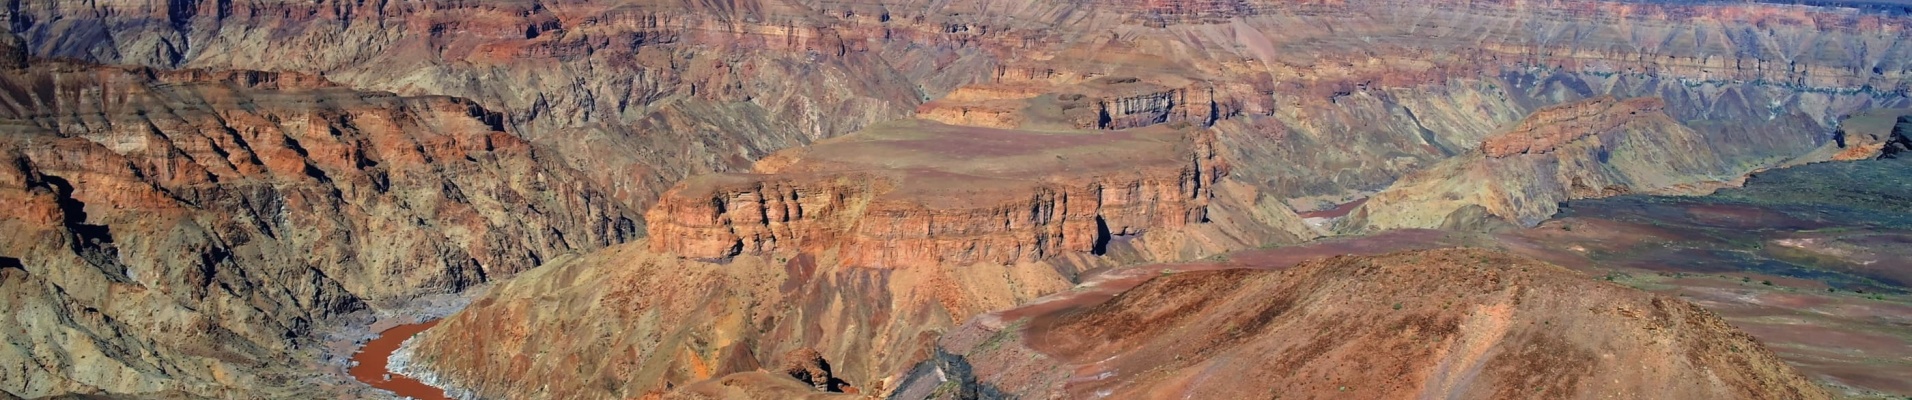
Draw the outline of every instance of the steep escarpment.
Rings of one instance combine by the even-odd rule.
[[[421,290],[452,291],[555,258],[629,239],[646,226],[628,210],[652,209],[648,254],[699,268],[810,255],[845,289],[885,273],[937,295],[860,301],[923,317],[930,327],[1026,299],[1095,266],[1188,259],[1309,236],[1285,205],[1314,210],[1395,186],[1365,213],[1375,228],[1430,226],[1463,209],[1531,223],[1564,199],[1631,191],[1676,192],[1795,160],[1834,141],[1840,118],[1869,109],[1904,106],[1912,68],[1906,16],[1857,10],[1746,3],[1599,1],[958,1],[915,3],[876,1],[443,1],[375,2],[238,0],[218,2],[7,2],[6,25],[24,39],[0,60],[15,64],[27,55],[213,71],[249,68],[287,73],[132,72],[78,91],[38,81],[9,88],[15,99],[80,98],[104,104],[139,98],[143,115],[20,125],[36,139],[18,143],[15,181],[24,220],[61,239],[31,251],[75,254],[58,267],[21,262],[34,279],[15,279],[41,308],[85,311],[95,300],[49,300],[79,276],[137,283],[185,270],[183,296],[270,293],[191,309],[252,322],[218,325],[267,349],[198,358],[140,356],[157,360],[277,360],[272,325],[297,334],[331,311],[375,307]],[[809,337],[830,360],[844,360],[847,379],[865,383],[888,372],[859,355],[873,325],[859,321]],[[619,366],[590,377],[546,376],[557,392],[635,395],[697,375],[628,375]],[[618,347],[630,355],[528,335],[520,349],[561,353],[534,366],[555,368],[653,356],[657,343]],[[471,359],[445,364],[449,381],[494,395],[544,383]],[[138,84],[147,75],[158,81],[229,80],[251,97],[204,107],[171,106],[206,101],[203,86]],[[479,308],[534,332],[559,332],[588,320],[538,316],[521,309]],[[972,291],[938,283],[1010,272],[1045,274]],[[135,246],[124,233],[175,229],[206,238]],[[711,333],[718,315],[679,310],[669,329]],[[944,126],[843,138],[913,117],[988,131]],[[42,354],[77,348],[48,333],[17,346]],[[104,260],[131,256],[179,261],[180,267],[124,267]],[[59,109],[87,101],[8,100],[13,110]],[[1603,97],[1662,99],[1639,116],[1613,114],[1632,103]],[[609,319],[596,334],[612,337],[648,323]],[[754,280],[680,277],[742,292]],[[855,296],[791,298],[827,311]],[[237,283],[266,279],[301,283],[281,292]],[[601,292],[582,283],[564,287],[579,305]],[[715,353],[663,363],[695,371]],[[292,273],[223,267],[247,259]],[[314,93],[320,97],[277,112],[269,105]],[[524,288],[498,302],[530,301],[540,293]],[[87,340],[141,348],[103,332]],[[1430,199],[1426,210],[1397,211],[1414,199]],[[138,331],[102,322],[88,332]],[[140,213],[97,211],[116,203]],[[123,91],[153,86],[160,96]]]
[[[958,87],[947,96],[922,104],[916,111],[919,118],[951,124],[1012,129],[1128,129],[1171,123],[1209,125],[1225,115],[1232,116],[1240,111],[1215,103],[1213,84],[1171,79],[1160,83],[1145,81],[1141,78],[1105,76],[1076,82],[1068,78],[1043,80],[1026,77],[1005,79],[1000,75],[996,82]],[[1180,82],[1181,87],[1164,86]]]
[[[406,357],[416,362],[407,373],[483,396],[523,395],[523,387],[545,387],[533,397],[626,398],[678,389],[680,395],[788,388],[788,382],[755,371],[793,351],[813,348],[828,364],[841,389],[881,395],[908,366],[929,357],[930,342],[938,333],[964,319],[1068,288],[1087,270],[1159,260],[1186,260],[1238,249],[1296,242],[1313,236],[1285,206],[1225,177],[1227,164],[1215,158],[1202,129],[1162,125],[1142,129],[1042,132],[963,127],[905,120],[773,155],[758,163],[754,174],[721,174],[692,179],[673,189],[646,214],[652,234],[646,243],[565,259],[510,281],[424,335]]]
[[[1683,122],[1711,121],[1749,130],[1771,125],[1812,137],[1830,134],[1839,117],[1874,107],[1904,105],[1908,80],[1906,16],[1865,10],[1760,4],[1614,1],[1492,2],[1371,0],[1337,2],[1107,1],[1030,4],[975,1],[912,4],[873,2],[749,1],[727,6],[630,0],[617,2],[291,3],[249,1],[160,5],[45,2],[10,5],[12,22],[32,54],[176,67],[253,68],[315,72],[354,87],[471,98],[506,115],[507,123],[634,207],[644,207],[679,179],[710,171],[742,171],[757,157],[911,114],[963,126],[1025,127],[1032,122],[1115,128],[1179,121],[1217,125],[1220,151],[1231,159],[1282,160],[1236,165],[1236,179],[1310,208],[1351,199],[1474,147],[1496,130],[1546,106],[1605,95],[1666,98],[1668,114]],[[1038,88],[998,99],[948,97],[967,85]]]
[[[905,69],[960,77],[988,66],[961,45],[941,42],[941,34],[912,41],[910,27],[861,27],[858,19],[819,14],[798,4],[756,1],[733,5],[644,2],[448,2],[400,3],[241,1],[99,5],[59,2],[10,5],[12,22],[34,55],[171,68],[260,69],[316,73],[351,87],[413,95],[448,95],[471,99],[504,116],[504,125],[587,177],[629,207],[641,210],[678,180],[704,172],[745,170],[756,157],[904,116],[942,83],[906,80]],[[895,37],[894,46],[870,42]]]
[[[635,214],[520,138],[500,131],[502,117],[468,101],[444,97],[407,97],[339,88],[317,77],[302,74],[189,70],[173,71],[36,62],[26,69],[9,69],[0,78],[0,197],[10,206],[0,218],[0,254],[8,263],[4,294],[11,307],[0,362],[18,368],[0,381],[0,389],[27,397],[77,393],[249,397],[287,390],[310,391],[306,362],[317,359],[313,332],[344,312],[383,308],[422,294],[452,292],[517,273],[560,253],[595,249],[635,237]]]
[[[1615,99],[1599,98],[1545,109],[1505,131],[1483,141],[1481,148],[1405,177],[1363,204],[1346,224],[1351,229],[1437,228],[1448,215],[1471,205],[1484,207],[1488,214],[1529,226],[1555,214],[1561,201],[1636,193],[1693,193],[1727,185],[1758,168],[1782,164],[1791,155],[1805,155],[1824,140],[1771,129],[1725,129],[1715,126],[1688,127],[1665,113],[1658,98]]]
[[[1022,314],[1009,324],[968,323],[940,339],[937,360],[918,369],[896,396],[902,398],[962,398],[961,394],[989,394],[1021,397],[1236,398],[1278,394],[1283,397],[1353,395],[1371,398],[1414,398],[1422,396],[1592,398],[1620,396],[1829,398],[1827,394],[1776,357],[1760,343],[1704,309],[1676,298],[1589,279],[1566,269],[1530,259],[1481,250],[1451,249],[1321,259],[1280,271],[1244,269],[1166,274],[1096,304]]]
[[[1141,238],[1133,246],[1151,259],[1170,259],[1299,239],[1297,218],[1265,215],[1236,215],[1219,223],[1259,234],[1177,236],[1175,232],[1200,230],[1225,211],[1212,205],[1225,201],[1251,208],[1261,207],[1232,197],[1216,198],[1229,165],[1216,156],[1205,132],[1163,127],[1112,132],[1048,133],[951,126],[924,122],[892,124],[773,157],[759,164],[759,174],[714,175],[692,179],[667,194],[649,213],[652,251],[696,258],[723,258],[745,253],[841,249],[843,262],[869,267],[1027,263],[1067,254],[1106,254],[1113,242]]]

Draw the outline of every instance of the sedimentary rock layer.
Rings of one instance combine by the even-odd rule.
[[[1376,227],[1424,226],[1470,204],[1499,204],[1493,213],[1529,223],[1559,200],[1610,189],[1673,188],[1785,163],[1832,140],[1839,119],[1864,109],[1905,105],[1912,65],[1904,15],[1785,5],[1607,1],[948,1],[657,1],[105,2],[38,0],[6,3],[5,18],[22,45],[0,47],[1,63],[25,62],[15,54],[172,68],[294,70],[294,74],[231,75],[251,98],[144,114],[128,123],[26,123],[13,178],[23,221],[55,232],[31,254],[75,254],[57,268],[21,262],[23,292],[74,315],[102,296],[71,279],[96,275],[138,282],[167,274],[93,260],[177,253],[181,271],[207,271],[188,293],[260,292],[299,300],[231,301],[195,308],[250,321],[225,327],[261,344],[279,340],[262,320],[303,332],[323,309],[353,309],[405,296],[419,286],[452,290],[553,257],[626,239],[643,225],[626,210],[665,210],[653,245],[688,255],[762,257],[783,252],[841,252],[829,266],[1016,262],[1096,253],[1099,242],[1123,262],[1196,258],[1223,249],[1277,242],[1290,215],[1281,201],[1312,209],[1396,185],[1427,183],[1436,206]],[[1100,166],[1094,172],[958,171],[869,162],[853,168],[802,166],[839,157],[779,157],[780,152],[913,114],[953,124],[1045,131],[1208,128],[1212,165],[1173,149],[1138,158],[1168,163]],[[1602,96],[1661,98],[1660,112],[1605,132],[1542,137],[1546,151],[1485,160],[1482,142],[1540,109]],[[38,81],[8,89],[17,98],[119,102],[125,87],[154,86],[165,100],[195,105],[197,91],[117,80],[80,91]],[[1059,171],[1107,157],[1102,150],[1052,155],[1053,143],[989,143],[1033,155],[991,159]],[[155,393],[118,376],[35,386],[34,395],[99,391]],[[501,394],[516,372],[454,362],[445,376]],[[222,267],[227,260],[265,259],[299,289],[275,291],[232,284],[279,273]],[[724,177],[709,191],[679,190],[651,209],[680,179],[708,172],[742,172],[754,164],[765,177]],[[394,114],[338,111],[362,106],[330,95],[273,113],[270,104],[306,93],[350,93]],[[215,238],[135,246],[120,233],[173,228]],[[1430,168],[1516,186],[1450,187],[1435,175],[1405,177]],[[267,387],[274,383],[236,379],[182,388]],[[69,349],[48,332],[16,348]],[[562,357],[605,357],[598,349],[567,347]],[[220,115],[187,125],[166,121],[196,112]],[[123,204],[140,213],[94,211],[103,204]],[[882,303],[899,308],[923,306],[920,297]],[[1210,199],[1180,199],[1192,182]],[[198,366],[172,377],[223,375]],[[253,124],[294,132],[255,135]],[[278,350],[247,351],[257,359],[274,360]],[[129,215],[159,215],[138,229]],[[1478,199],[1484,193],[1512,194],[1517,200]],[[46,300],[65,290],[84,301]],[[402,141],[359,131],[402,132]],[[372,273],[323,267],[371,265]],[[309,86],[321,76],[340,88]]]
[[[1237,165],[1238,180],[1299,200],[1349,198],[1474,147],[1493,131],[1547,105],[1602,95],[1666,98],[1668,114],[1680,120],[1749,124],[1772,116],[1803,135],[1827,135],[1840,116],[1876,106],[1903,104],[1908,82],[1907,17],[1889,13],[1765,4],[1610,1],[1442,1],[1364,0],[1322,2],[1222,1],[1008,3],[1000,2],[749,1],[727,4],[630,2],[287,3],[267,1],[203,2],[170,6],[49,1],[9,5],[13,22],[32,54],[173,67],[252,68],[316,72],[354,87],[471,98],[506,115],[508,124],[580,170],[632,207],[640,209],[680,178],[711,171],[741,171],[756,157],[918,111],[930,119],[1003,128],[1052,119],[1090,126],[1126,127],[1177,120],[1218,124],[1219,150],[1232,159],[1281,160]],[[1031,115],[1022,99],[978,102],[942,95],[964,85],[1059,87],[1131,79],[1140,91],[1100,94],[1071,89],[1043,90],[1085,101],[1066,115]]]
[[[649,213],[652,251],[696,258],[724,258],[746,253],[840,249],[842,261],[855,266],[886,267],[1035,262],[1067,253],[1106,254],[1111,241],[1139,237],[1149,232],[1177,232],[1210,222],[1216,188],[1229,167],[1217,157],[1205,131],[1167,127],[1111,132],[1039,132],[951,126],[924,122],[907,122],[888,125],[769,158],[759,165],[760,174],[713,175],[691,179],[666,194]],[[1208,247],[1249,246],[1296,239],[1293,235],[1273,233],[1234,238],[1235,243],[1205,243]],[[1299,230],[1291,212],[1289,218],[1249,224],[1278,232]],[[1170,248],[1158,255],[1181,254],[1185,251]]]
[[[647,213],[652,234],[645,246],[628,245],[555,263],[511,281],[425,335],[411,354],[439,383],[489,396],[503,396],[531,384],[551,388],[540,396],[601,398],[638,396],[682,387],[683,393],[773,392],[789,383],[751,372],[796,349],[816,349],[848,388],[880,396],[905,367],[928,357],[930,339],[959,320],[1065,289],[1089,269],[1153,261],[1190,259],[1238,249],[1296,242],[1312,236],[1291,211],[1247,186],[1225,179],[1226,164],[1216,159],[1202,129],[1158,125],[1143,129],[1040,132],[953,126],[905,120],[773,155],[758,163],[754,174],[718,174],[691,179],[673,189]]]
[[[1528,117],[1508,130],[1486,139],[1480,149],[1458,156],[1404,178],[1364,202],[1344,225],[1351,230],[1373,230],[1439,227],[1449,214],[1471,205],[1483,207],[1489,215],[1529,226],[1553,215],[1562,201],[1634,193],[1702,193],[1737,182],[1739,178],[1760,168],[1775,166],[1827,144],[1824,138],[1799,135],[1786,129],[1682,124],[1658,108],[1662,101],[1655,98],[1626,99],[1597,98],[1553,107]]]
[[[383,306],[426,293],[445,293],[517,273],[559,253],[592,250],[635,237],[635,214],[526,141],[501,131],[502,116],[464,100],[446,97],[408,97],[340,88],[316,76],[292,73],[186,70],[174,71],[37,62],[27,68],[0,72],[0,194],[8,208],[0,217],[0,253],[7,267],[4,288],[8,314],[0,363],[18,368],[0,378],[0,389],[28,397],[73,393],[249,397],[306,385],[307,361],[315,360],[313,330],[339,314]]]
[[[1482,153],[1488,157],[1503,158],[1520,154],[1546,153],[1575,140],[1616,129],[1640,118],[1641,113],[1664,115],[1664,101],[1659,98],[1635,98],[1622,101],[1608,96],[1544,108],[1529,115],[1509,131],[1498,133],[1485,139],[1481,145]]]

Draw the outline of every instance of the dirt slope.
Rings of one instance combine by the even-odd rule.
[[[1827,394],[1787,366],[1752,337],[1727,325],[1718,316],[1686,302],[1590,279],[1560,267],[1500,253],[1469,249],[1408,251],[1373,257],[1344,256],[1308,262],[1284,271],[1236,270],[1179,273],[1160,277],[1099,304],[1031,316],[996,330],[974,322],[941,339],[938,361],[923,368],[899,391],[900,398],[958,398],[967,395],[1003,395],[1033,398],[1316,398],[1354,396],[1364,398],[1422,398],[1432,396],[1467,398],[1828,398]]]

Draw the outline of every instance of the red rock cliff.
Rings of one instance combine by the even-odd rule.
[[[888,267],[936,264],[1005,263],[1028,262],[1069,252],[1096,253],[1113,237],[1138,235],[1151,230],[1173,230],[1206,220],[1212,188],[1228,169],[1202,139],[1184,144],[1171,144],[1178,152],[1149,155],[1137,165],[1123,165],[1120,170],[1089,165],[1083,169],[1054,169],[1028,175],[977,176],[940,170],[905,170],[900,172],[828,170],[771,175],[720,175],[693,179],[671,190],[646,215],[651,226],[653,251],[700,258],[721,258],[747,253],[843,247],[843,259],[850,265]],[[812,155],[832,150],[811,150]]]

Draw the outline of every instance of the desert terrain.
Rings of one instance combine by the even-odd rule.
[[[10,397],[255,398],[790,398],[1517,397],[1882,398],[1912,396],[1912,178],[1912,8],[1892,0],[1717,2],[1648,0],[816,1],[667,2],[651,0],[296,2],[265,0],[137,2],[21,1],[6,4],[0,53],[0,239],[0,391]]]

